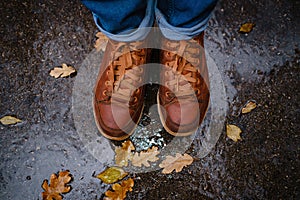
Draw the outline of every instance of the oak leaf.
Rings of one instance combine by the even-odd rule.
[[[102,32],[98,32],[96,35],[97,39],[98,38],[95,43],[94,47],[95,47],[97,51],[101,51],[100,50],[104,52],[105,51],[108,40],[108,39]]]
[[[238,126],[234,125],[227,124],[226,127],[226,132],[227,136],[235,142],[237,142],[238,140],[242,140],[241,139],[240,135],[242,131],[241,130]]]
[[[186,154],[182,155],[178,153],[177,152],[175,157],[170,156],[166,156],[166,158],[159,166],[159,167],[164,168],[162,172],[164,174],[168,174],[172,172],[174,169],[177,173],[178,172],[182,171],[183,167],[190,165],[193,161],[193,159],[190,155]]]
[[[242,108],[242,112],[243,114],[251,112],[251,111],[257,107],[256,103],[254,101],[250,101]]]
[[[130,140],[126,140],[128,141],[123,142],[121,147],[116,147],[115,152],[115,161],[116,165],[120,167],[129,165],[128,164],[128,161],[131,161],[133,156],[131,151],[135,150],[135,148],[131,141]]]
[[[112,185],[112,189],[115,191],[111,191],[109,190],[105,192],[106,198],[105,196],[104,200],[122,200],[126,198],[126,194],[128,191],[132,191],[132,187],[134,186],[134,182],[132,178],[129,178],[129,179],[122,181],[121,184],[115,183],[117,184]]]
[[[146,150],[148,151],[143,151],[139,153],[137,151],[133,156],[132,161],[132,165],[139,167],[141,167],[143,164],[146,167],[150,167],[149,161],[150,162],[154,162],[158,160],[159,158],[156,156],[159,154],[158,147],[151,147],[153,148]]]
[[[71,75],[72,74],[76,72],[76,71],[72,66],[68,66],[64,63],[63,62],[61,69],[60,67],[56,67],[50,71],[50,75],[56,78],[62,77],[66,77]]]
[[[23,121],[19,119],[11,116],[5,116],[1,118],[0,121],[3,125],[12,125]]]
[[[96,177],[100,179],[105,183],[107,184],[111,184],[116,182],[122,179],[129,174],[122,169],[123,168],[115,167],[111,167],[109,168],[108,168],[104,171],[97,175]]]
[[[242,24],[239,30],[240,33],[247,33],[251,32],[253,28],[255,25],[254,23],[245,23],[243,24]]]
[[[68,170],[66,171],[59,172],[58,177],[57,174],[52,174],[50,177],[50,183],[48,186],[48,181],[46,180],[43,181],[42,188],[46,191],[42,192],[42,196],[43,200],[61,200],[62,198],[61,194],[67,193],[71,190],[71,186],[67,185],[72,179],[72,176]]]

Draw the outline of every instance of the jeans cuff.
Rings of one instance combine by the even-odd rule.
[[[144,27],[152,27],[152,26],[154,22],[154,14],[153,5],[154,1],[148,1],[147,8],[145,14],[145,16],[141,23],[137,29],[127,30],[121,33],[115,34],[113,34],[105,30],[99,25],[98,20],[98,16],[94,13],[93,12],[93,16],[95,23],[100,31],[104,34],[109,38],[115,41],[124,42],[132,42],[141,40],[145,39],[148,34],[150,31],[150,29]]]
[[[159,27],[161,31],[164,36],[165,37],[171,40],[189,40],[193,38],[198,35],[205,30],[208,24],[209,19],[211,15],[211,14],[206,17],[206,18],[196,25],[192,27],[188,28],[176,27],[168,23],[165,17],[158,8],[155,8],[155,13],[157,22]]]

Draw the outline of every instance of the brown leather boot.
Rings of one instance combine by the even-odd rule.
[[[175,136],[186,136],[194,133],[197,129],[203,120],[207,110],[210,96],[209,91],[208,71],[206,63],[205,53],[203,47],[203,41],[204,35],[203,33],[192,40],[186,41],[172,41],[164,38],[162,42],[162,49],[160,57],[160,63],[164,65],[164,66],[160,73],[161,83],[157,97],[158,107],[160,118],[163,125],[167,132]]]
[[[143,102],[144,100],[144,86],[142,86],[145,73],[144,68],[141,66],[146,63],[147,49],[140,48],[143,43],[139,42],[126,43],[109,40],[101,65],[100,70],[94,90],[94,98],[93,105],[96,124],[101,134],[110,139],[115,140],[124,140],[132,134],[141,117],[144,106]]]

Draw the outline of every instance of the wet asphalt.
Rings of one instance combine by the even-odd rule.
[[[225,101],[227,106],[224,127],[216,145],[204,158],[199,158],[190,166],[179,173],[164,175],[159,171],[129,174],[136,182],[132,192],[128,193],[127,199],[300,199],[299,152],[299,123],[300,111],[299,107],[300,37],[300,3],[296,1],[267,0],[261,1],[237,1],[230,0],[219,2],[207,28],[205,39],[206,52],[213,60],[224,84],[226,95]],[[79,134],[85,126],[92,127],[91,122],[83,118],[77,118],[78,114],[74,108],[74,96],[93,89],[82,87],[74,92],[83,73],[83,61],[91,54],[96,39],[95,35],[98,31],[93,22],[91,14],[79,1],[13,1],[0,1],[0,54],[0,117],[11,115],[22,119],[22,123],[8,126],[0,125],[0,199],[41,199],[41,185],[44,179],[49,179],[50,175],[61,170],[70,170],[73,176],[71,192],[64,195],[64,199],[103,199],[105,191],[111,187],[92,176],[103,171],[108,163],[96,158]],[[148,92],[146,107],[139,129],[145,132],[150,127],[161,133],[159,137],[155,136],[151,142],[161,147],[171,139],[162,129],[151,107],[157,88],[154,84]],[[49,70],[64,63],[75,67],[78,72],[76,76],[58,79],[49,76]],[[236,143],[226,137],[225,124],[236,124],[242,129],[242,140]],[[256,100],[258,107],[249,114],[241,115],[240,108],[249,100]],[[202,141],[197,137],[186,152],[197,158]],[[240,25],[246,22],[256,23],[254,29],[249,34],[242,34],[238,32]],[[150,139],[132,136],[132,139],[140,150],[150,145]]]

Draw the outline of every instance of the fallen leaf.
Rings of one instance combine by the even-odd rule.
[[[159,158],[156,156],[159,154],[158,147],[151,147],[153,148],[146,150],[148,151],[143,151],[139,153],[138,152],[133,155],[132,161],[132,165],[139,167],[141,167],[143,165],[147,167],[151,167],[150,166],[149,162],[154,162],[158,160]]]
[[[128,191],[132,191],[132,187],[134,186],[134,182],[132,178],[127,179],[129,180],[125,180],[120,183],[122,184],[119,184],[117,183],[112,186],[112,189],[115,191],[111,191],[109,190],[105,192],[106,198],[105,196],[104,200],[122,200],[126,198],[126,194]]]
[[[236,141],[241,140],[240,133],[242,132],[240,128],[238,126],[234,125],[227,124],[226,127],[226,132],[227,136],[235,142],[238,142]]]
[[[71,75],[73,73],[77,71],[71,66],[67,66],[66,64],[62,64],[62,68],[58,67],[56,67],[50,71],[50,75],[56,78],[62,77],[66,77]]]
[[[253,28],[255,25],[254,23],[245,23],[243,24],[242,24],[239,30],[240,33],[247,33],[251,32]]]
[[[52,174],[50,177],[50,183],[48,186],[48,181],[46,180],[43,181],[42,188],[46,191],[42,192],[42,196],[43,200],[61,200],[62,198],[61,194],[67,193],[71,190],[71,186],[67,185],[72,179],[72,176],[69,171],[61,171],[63,172],[59,172],[58,177],[57,174]]]
[[[131,141],[129,140],[126,141],[122,143],[122,147],[116,147],[115,152],[115,161],[116,165],[120,167],[129,165],[128,164],[128,160],[131,161],[133,156],[131,151],[135,150],[135,148]]]
[[[107,184],[111,184],[123,179],[124,177],[128,175],[122,168],[116,167],[112,167],[108,168],[104,171],[97,175],[96,177],[100,179],[105,183]]]
[[[0,121],[3,125],[12,125],[23,121],[19,119],[11,116],[5,116],[1,118]]]
[[[100,50],[104,52],[105,51],[108,40],[108,39],[102,32],[98,32],[96,35],[97,39],[98,38],[95,43],[94,47],[95,47],[97,51],[101,51]]]
[[[257,107],[256,103],[254,101],[250,101],[242,108],[242,112],[243,114],[251,112],[253,109]]]
[[[162,172],[164,174],[168,174],[172,172],[174,169],[177,173],[178,172],[182,171],[183,167],[190,165],[193,161],[193,159],[190,155],[186,154],[182,155],[178,153],[177,152],[175,157],[170,156],[166,156],[166,158],[159,166],[159,167],[164,168]]]

